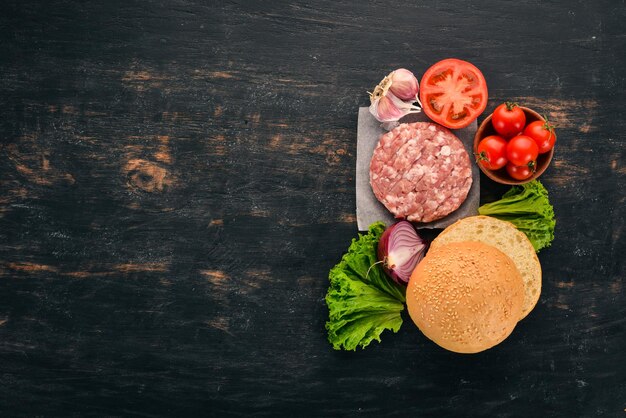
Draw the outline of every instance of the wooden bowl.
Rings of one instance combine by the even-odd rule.
[[[517,185],[526,183],[539,177],[548,167],[552,159],[554,152],[554,147],[548,152],[543,154],[539,154],[536,164],[536,170],[530,178],[523,180],[517,180],[510,177],[505,168],[498,170],[489,170],[478,163],[478,166],[483,173],[494,181],[502,184]],[[475,135],[473,149],[476,155],[478,145],[483,138],[492,135],[498,135],[491,122],[492,114],[490,114],[481,124],[478,128]],[[536,120],[545,121],[545,119],[538,113],[531,109],[519,106],[524,111],[526,118],[526,125]]]

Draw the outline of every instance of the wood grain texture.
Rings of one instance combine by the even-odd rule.
[[[624,118],[626,50],[624,1],[574,2],[493,1],[355,2],[342,1],[283,2],[167,0],[95,2],[10,0],[3,3],[0,24],[0,410],[3,416],[441,416],[624,416],[626,405],[626,309],[624,284],[625,122]],[[558,216],[554,245],[540,253],[544,274],[543,294],[536,309],[500,347],[475,356],[460,356],[435,347],[407,320],[398,334],[383,334],[383,342],[356,353],[333,352],[325,337],[327,275],[356,234],[354,175],[357,108],[368,104],[366,92],[391,70],[402,66],[421,74],[432,63],[447,56],[467,59],[483,70],[491,93],[487,111],[509,98],[548,114],[558,126],[559,138],[553,164],[542,177]],[[483,200],[492,200],[506,190],[481,178]]]

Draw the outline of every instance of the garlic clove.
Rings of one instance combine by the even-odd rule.
[[[397,97],[402,100],[409,100],[414,101],[417,99],[419,91],[419,84],[416,78],[412,72],[403,68],[400,68],[389,74],[385,79],[389,79],[390,83],[387,89],[393,93]]]
[[[414,110],[421,111],[421,108],[414,105],[412,101],[406,101],[399,98],[393,93],[389,91],[386,96],[389,97],[396,107],[403,110]]]
[[[418,113],[422,110],[410,102],[404,102],[388,90],[385,95],[381,95],[374,99],[375,94],[371,94],[371,104],[369,108],[370,113],[380,122],[393,122],[398,120],[407,114]]]
[[[372,103],[370,107],[370,111],[380,122],[395,121],[399,119],[404,115],[403,111],[399,108],[389,96],[385,95],[376,100]]]

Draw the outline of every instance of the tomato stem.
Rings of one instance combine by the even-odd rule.
[[[506,107],[508,111],[512,111],[515,107],[519,107],[518,103],[514,102],[510,102],[509,101],[505,102]]]
[[[479,153],[474,153],[476,160],[477,164],[478,163],[482,161],[490,162],[488,155],[486,151],[482,151]]]
[[[554,130],[555,126],[549,122],[548,118],[546,114],[543,115],[544,121],[543,128],[553,133],[554,133]]]

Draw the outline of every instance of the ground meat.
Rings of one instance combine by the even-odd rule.
[[[396,218],[405,218],[411,221],[422,222],[430,222],[444,217],[458,208],[466,198],[472,182],[471,166],[469,157],[461,141],[449,130],[437,124],[425,122],[418,122],[409,124],[402,124],[386,134],[382,136],[373,154],[370,165],[370,181],[374,194]]]

